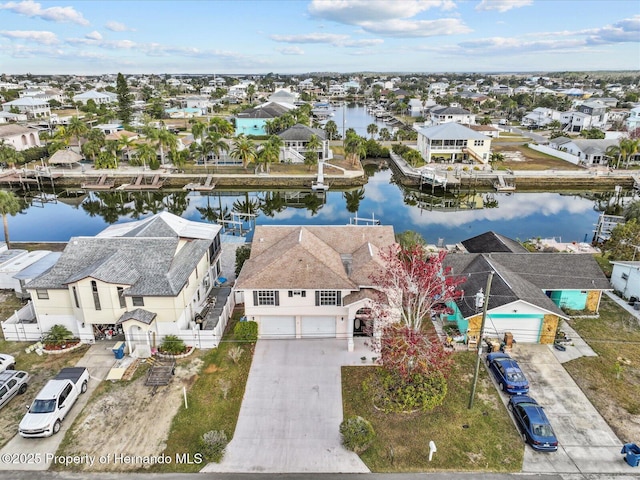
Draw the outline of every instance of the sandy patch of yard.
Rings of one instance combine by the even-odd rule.
[[[138,470],[147,466],[144,461],[124,462],[121,456],[158,458],[164,450],[173,417],[184,402],[183,388],[189,388],[194,382],[203,363],[200,358],[190,357],[177,363],[175,374],[169,385],[159,387],[153,396],[151,387],[145,385],[146,374],[129,382],[118,382],[111,385],[104,385],[96,394],[97,398],[91,399],[89,403],[68,433],[62,455],[77,454],[95,456],[96,460],[94,465],[83,464],[78,467],[83,470],[96,471],[127,471]],[[100,456],[106,460],[100,463]]]

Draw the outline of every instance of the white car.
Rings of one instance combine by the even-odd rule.
[[[5,354],[0,354],[0,372],[4,372],[6,370],[14,370],[15,368],[15,359],[13,356]]]

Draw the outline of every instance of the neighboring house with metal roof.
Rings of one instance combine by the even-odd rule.
[[[317,137],[321,145],[316,149],[319,161],[323,161],[332,158],[332,153],[324,130],[317,128],[312,128],[302,124],[297,124],[278,134],[283,142],[283,147],[281,147],[281,161],[296,163],[304,163],[304,153],[308,150],[307,146],[313,135]]]
[[[395,243],[393,226],[348,226],[256,226],[253,238],[250,257],[244,264],[235,284],[236,297],[239,303],[244,302],[246,319],[257,321],[259,338],[339,338],[345,340],[349,349],[353,348],[353,336],[363,333],[366,314],[378,295],[370,277],[381,269],[379,252]]]
[[[609,282],[592,256],[560,253],[506,253],[448,254],[443,264],[452,268],[451,275],[467,277],[462,287],[464,294],[460,299],[450,305],[454,312],[446,320],[456,323],[459,330],[470,339],[479,337],[485,290],[489,273],[494,272],[488,303],[488,309],[483,335],[502,338],[506,332],[511,332],[516,342],[552,344],[554,340],[559,320],[569,318],[563,310],[583,311],[593,314],[598,314],[602,291],[611,289]]]
[[[44,333],[56,324],[64,325],[84,342],[93,343],[96,333],[106,328],[115,330],[122,326],[129,351],[144,356],[160,344],[166,335],[178,335],[188,345],[199,347],[216,347],[225,325],[200,325],[197,321],[207,303],[207,298],[220,273],[220,226],[190,221],[166,212],[142,220],[112,225],[94,237],[72,237],[57,262],[48,270],[27,284],[26,289],[31,295],[33,309],[39,330]]]
[[[279,103],[269,102],[253,108],[247,109],[237,114],[235,120],[236,125],[235,136],[242,134],[248,136],[263,136],[268,135],[265,126],[267,121],[281,116],[291,109]]]
[[[491,138],[458,123],[450,122],[424,128],[417,128],[417,149],[428,164],[437,161],[442,161],[450,163],[476,163],[487,164],[490,158],[491,150]]]
[[[3,139],[5,143],[14,147],[18,151],[22,151],[34,147],[41,146],[41,144],[38,130],[20,125],[14,124],[8,125],[0,125],[0,144]]]
[[[116,103],[117,101],[117,94],[105,91],[101,92],[94,90],[90,90],[73,96],[73,102],[80,102],[85,105],[86,105],[89,100],[92,100],[96,105]]]
[[[2,107],[5,112],[11,112],[12,109],[17,109],[18,113],[26,114],[29,119],[36,118],[47,117],[51,115],[49,103],[45,100],[38,99],[33,97],[23,97],[3,104]]]

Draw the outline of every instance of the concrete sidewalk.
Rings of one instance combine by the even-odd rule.
[[[345,449],[341,444],[339,425],[343,419],[341,387],[341,366],[362,363],[360,358],[365,352],[360,348],[348,353],[346,340],[328,339],[258,340],[235,433],[220,464],[209,464],[201,472],[348,473],[365,473],[370,471],[356,454]]]

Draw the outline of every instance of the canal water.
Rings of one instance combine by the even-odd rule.
[[[353,128],[358,135],[367,138],[371,137],[367,132],[367,127],[371,124],[375,124],[379,129],[386,128],[391,132],[392,128],[384,123],[383,121],[368,113],[366,107],[361,104],[350,103],[352,104],[334,105],[334,116],[329,118],[336,123],[339,133],[344,136],[344,132],[349,128]]]
[[[111,224],[139,219],[166,210],[191,220],[210,222],[225,219],[226,233],[250,238],[252,225],[344,225],[354,221],[355,217],[375,219],[386,225],[393,225],[397,233],[409,230],[417,231],[430,243],[452,244],[490,230],[520,240],[541,237],[555,237],[564,241],[590,241],[599,214],[595,200],[576,195],[556,193],[511,193],[471,192],[432,197],[417,190],[407,190],[393,183],[391,170],[383,169],[373,173],[364,187],[345,192],[337,191],[320,192],[304,191],[224,191],[202,192],[168,191],[146,192],[90,192],[76,197],[64,198],[60,196],[52,202],[35,202],[20,214],[8,217],[10,239],[16,241],[67,241],[74,236],[93,236]],[[232,211],[253,213],[256,217],[234,215]]]

